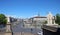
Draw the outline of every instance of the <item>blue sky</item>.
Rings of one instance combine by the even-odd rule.
[[[60,0],[0,0],[0,13],[2,13],[6,15],[10,15],[16,17],[16,16],[19,17],[25,18],[33,16],[38,14],[38,11],[41,16],[45,16],[49,13],[47,12],[50,12],[54,15],[56,15],[56,13],[60,13]]]

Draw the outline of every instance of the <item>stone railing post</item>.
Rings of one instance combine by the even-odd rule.
[[[11,24],[9,21],[6,25],[6,34],[4,35],[14,35],[12,33],[12,29]]]

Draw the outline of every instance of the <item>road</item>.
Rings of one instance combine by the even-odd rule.
[[[36,33],[42,31],[41,29],[32,28],[32,31],[31,28],[25,28],[23,27],[23,23],[19,23],[14,27],[12,27],[12,29],[13,33],[20,32],[27,32],[35,34]]]

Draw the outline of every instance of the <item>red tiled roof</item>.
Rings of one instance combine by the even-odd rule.
[[[38,18],[48,18],[44,16],[34,16],[36,17],[32,17],[29,19]]]
[[[39,17],[41,16],[36,16],[32,18],[47,18],[45,17],[41,17],[43,16]]]

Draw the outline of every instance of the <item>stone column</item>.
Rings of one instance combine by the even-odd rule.
[[[9,23],[7,23],[6,28],[6,35],[12,35],[12,33],[11,24]]]
[[[6,34],[4,35],[12,35],[12,29],[10,21],[10,19],[11,18],[7,17],[7,21],[6,28]]]
[[[6,28],[6,32],[11,32],[11,24],[9,23],[7,23]]]

